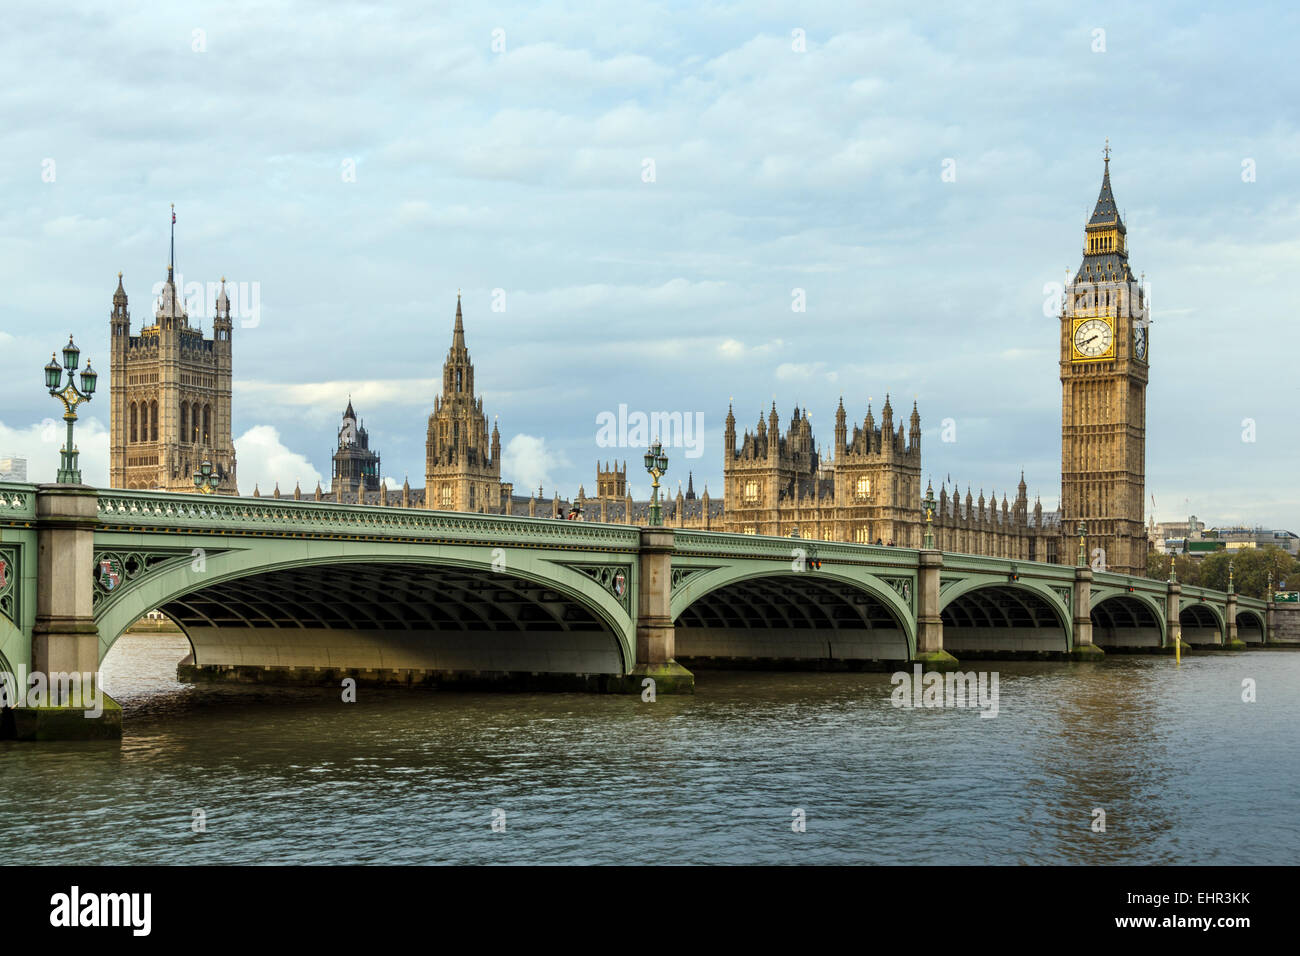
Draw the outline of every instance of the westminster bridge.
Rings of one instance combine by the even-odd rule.
[[[650,677],[659,693],[693,691],[692,667],[892,668],[909,661],[944,669],[960,660],[992,657],[1090,659],[1111,651],[1172,652],[1175,646],[1232,649],[1273,640],[1274,608],[1259,599],[1077,567],[882,546],[574,521],[267,499],[97,489],[72,485],[0,484],[0,672],[95,673],[117,639],[144,614],[160,609],[182,629],[193,651],[179,667],[182,678],[319,682],[362,681],[641,692]]]

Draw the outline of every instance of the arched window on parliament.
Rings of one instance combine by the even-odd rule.
[[[211,433],[210,426],[210,420],[211,416],[210,409],[210,405],[203,405],[202,432],[202,440],[205,445],[210,444],[210,437]]]
[[[150,402],[150,412],[149,416],[150,422],[150,442],[158,442],[158,408],[156,400]]]
[[[133,401],[130,406],[129,427],[129,442],[134,443],[138,441],[138,410],[136,405]]]
[[[444,484],[441,488],[441,505],[445,508],[450,508],[452,504],[453,494],[453,490],[451,484]]]
[[[867,500],[870,496],[870,479],[867,477],[858,477],[856,484],[855,492],[857,500]]]
[[[871,543],[870,534],[870,525],[860,525],[854,529],[854,542],[867,544]]]
[[[188,445],[191,441],[191,434],[189,428],[189,404],[182,402],[180,408],[180,441]]]
[[[462,391],[462,370],[457,368],[456,373],[456,390],[458,393]]]
[[[750,480],[745,482],[743,496],[745,502],[757,502],[759,495],[759,483],[755,480]],[[748,533],[756,533],[754,532],[745,532]]]

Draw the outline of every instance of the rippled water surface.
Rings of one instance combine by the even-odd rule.
[[[1297,863],[1300,853],[1300,653],[1259,651],[1185,658],[1113,657],[1100,665],[972,662],[1000,673],[1000,715],[984,720],[973,710],[902,710],[891,706],[889,674],[780,674],[700,671],[695,697],[640,698],[567,694],[484,694],[360,689],[358,703],[342,704],[338,691],[177,685],[174,665],[189,649],[183,638],[134,635],[120,640],[105,664],[105,686],[125,707],[125,735],[120,743],[0,744],[0,858],[9,863],[743,863]],[[1242,703],[1244,678],[1257,681],[1257,703]],[[1106,833],[1092,833],[1093,808],[1106,810]],[[806,811],[807,832],[790,829],[795,808]],[[490,829],[495,808],[505,810],[506,832]],[[206,833],[190,829],[195,809],[206,813]]]

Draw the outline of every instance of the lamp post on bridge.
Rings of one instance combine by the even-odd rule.
[[[61,449],[60,467],[57,474],[57,483],[79,485],[82,479],[78,464],[78,454],[74,442],[74,427],[77,417],[75,409],[81,404],[90,401],[96,387],[97,375],[88,359],[86,368],[81,372],[81,389],[75,385],[75,372],[79,363],[80,350],[76,347],[70,334],[68,343],[63,349],[63,365],[59,366],[57,358],[53,354],[51,361],[44,369],[46,386],[51,396],[59,398],[65,406],[64,420],[67,424],[67,440],[65,448]],[[67,373],[67,385],[60,388],[65,369]]]
[[[1079,545],[1077,559],[1077,566],[1082,567],[1087,567],[1086,536],[1086,523],[1081,520],[1078,525],[1077,530],[1079,537]]]
[[[201,464],[199,470],[192,477],[197,490],[202,494],[215,494],[222,480],[220,475],[215,472],[212,463],[205,459]]]
[[[664,453],[660,439],[656,438],[655,442],[648,448],[644,456],[644,464],[647,471],[652,476],[652,496],[650,508],[650,526],[662,526],[662,516],[659,501],[659,479],[668,469],[668,458]]]
[[[935,541],[932,525],[934,509],[936,503],[933,494],[932,484],[928,484],[926,497],[923,502],[926,519],[926,525],[923,546],[924,550],[935,550]]]

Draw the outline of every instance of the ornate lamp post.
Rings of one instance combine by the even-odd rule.
[[[216,492],[221,482],[221,476],[215,472],[212,463],[205,459],[201,464],[198,472],[193,475],[193,480],[197,490],[202,494],[212,494]]]
[[[662,516],[659,501],[659,479],[668,469],[668,458],[664,453],[660,439],[656,438],[655,442],[649,447],[643,459],[646,470],[652,476],[652,497],[650,509],[650,526],[662,526]]]
[[[936,503],[933,494],[932,485],[928,485],[926,497],[923,502],[926,519],[926,527],[923,546],[924,550],[934,550],[935,546],[935,541],[932,522]]]
[[[1077,566],[1082,567],[1087,567],[1086,536],[1086,523],[1081,520],[1078,525],[1077,530],[1079,537],[1079,544],[1077,560]]]
[[[57,483],[81,485],[81,474],[78,467],[78,453],[74,444],[74,425],[77,419],[75,410],[79,404],[90,401],[96,387],[97,375],[88,360],[85,370],[81,374],[81,389],[77,387],[74,380],[80,354],[70,335],[68,344],[63,348],[63,366],[59,365],[56,357],[52,355],[51,363],[45,366],[45,384],[50,394],[60,399],[65,407],[64,419],[67,424],[67,442],[61,453],[60,467],[57,476]],[[67,386],[60,387],[65,369],[67,373]]]
[[[1228,568],[1229,574],[1228,580],[1227,593],[1231,594],[1235,593],[1234,580],[1234,563],[1232,559],[1230,559]]]

